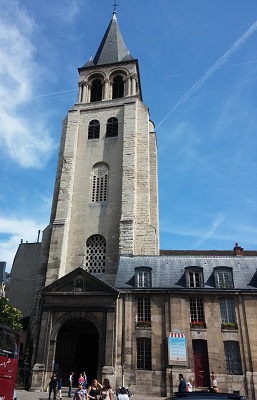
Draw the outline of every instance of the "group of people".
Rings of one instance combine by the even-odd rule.
[[[183,374],[180,373],[179,376],[179,381],[178,392],[192,392],[193,389],[192,380],[190,377],[187,381],[184,378]],[[218,393],[219,391],[217,384],[217,380],[214,371],[212,371],[211,376],[211,391],[216,392]]]
[[[92,380],[91,385],[87,386],[87,376],[85,372],[79,374],[78,383],[77,389],[75,391],[73,396],[73,400],[113,400],[113,392],[108,378],[104,379],[103,384],[101,384],[95,379]],[[62,399],[62,378],[58,378],[56,373],[54,373],[49,382],[49,387],[48,391],[50,400],[53,391],[53,399],[56,400],[57,394],[57,390],[59,394],[59,399]],[[120,387],[120,388],[116,390],[117,400],[128,400],[132,395],[128,389],[124,387]],[[74,386],[74,371],[69,376],[68,395],[71,399],[72,389]]]

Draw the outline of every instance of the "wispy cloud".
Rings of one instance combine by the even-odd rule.
[[[32,18],[28,16],[25,8],[21,8],[18,1],[14,0],[1,0],[2,9],[0,17],[0,99],[1,103],[0,114],[0,142],[5,151],[5,153],[23,167],[38,167],[46,163],[52,153],[54,147],[52,138],[49,134],[43,118],[38,115],[37,118],[33,118],[33,104],[29,104],[26,99],[33,97],[34,93],[34,85],[41,76],[42,70],[35,60],[35,56],[36,50],[33,44],[32,40],[35,24]]]
[[[220,226],[224,219],[224,215],[220,214],[219,214],[213,223],[208,232],[205,233],[203,237],[199,240],[197,242],[193,247],[193,248],[197,248],[198,247],[205,241],[211,237],[215,232],[219,226]]]
[[[161,126],[166,119],[176,110],[179,106],[187,101],[205,82],[208,79],[231,57],[233,53],[240,49],[240,48],[244,43],[257,29],[257,20],[236,42],[226,51],[224,55],[219,58],[207,71],[202,78],[199,79],[187,92],[183,94],[175,105],[166,115],[159,123],[156,128],[157,130]]]

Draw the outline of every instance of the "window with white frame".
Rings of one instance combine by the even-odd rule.
[[[146,297],[139,297],[137,300],[137,323],[145,323],[145,326],[151,327],[151,302],[150,298]]]
[[[205,320],[204,315],[204,308],[203,299],[201,298],[190,298],[190,317],[191,323],[196,322],[203,322],[203,324]]]
[[[232,299],[227,299],[223,298],[225,299],[220,299],[220,303],[221,323],[223,324],[236,324],[235,307],[234,300]]]
[[[233,283],[232,268],[224,267],[218,267],[214,269],[215,275],[215,279],[216,287],[219,288],[224,289],[233,288]]]
[[[92,173],[92,177],[91,198],[91,202],[94,203],[98,203],[107,202],[108,186],[108,182],[109,168],[107,164],[105,163],[98,163],[94,165]]]
[[[152,359],[151,350],[151,339],[149,338],[139,337],[141,338],[137,338],[137,369],[146,370],[151,370],[151,357]]]
[[[186,269],[185,267],[186,281],[187,287],[196,288],[202,287],[203,285],[203,269],[199,267],[187,267]]]
[[[243,374],[242,369],[242,364],[241,359],[239,342],[235,341],[224,341],[224,350],[225,354],[226,368],[227,374],[236,375],[241,375]]]
[[[141,288],[145,287],[145,288],[153,286],[152,285],[152,268],[148,267],[136,267],[135,270],[136,286]]]

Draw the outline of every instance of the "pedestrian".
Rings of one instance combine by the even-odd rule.
[[[86,389],[87,381],[87,376],[85,371],[83,371],[83,375],[82,373],[84,380],[84,389]]]
[[[184,379],[183,374],[180,373],[179,376],[179,381],[178,392],[186,392],[186,381]]]
[[[69,388],[68,393],[68,397],[71,397],[72,385],[73,387],[74,379],[74,372],[71,372],[70,376],[69,377],[69,383],[68,381]]]
[[[61,376],[58,380],[57,387],[59,395],[59,399],[61,400],[62,398],[62,380]]]
[[[50,399],[52,391],[53,391],[53,399],[56,400],[57,383],[58,382],[56,373],[54,373],[49,382],[49,399]]]
[[[101,391],[100,394],[100,400],[112,400],[113,396],[113,394],[112,389],[110,384],[109,379],[105,378],[103,382],[103,386]]]
[[[216,375],[215,375],[214,371],[212,371],[211,376],[211,387],[213,392],[217,392],[218,393],[219,391],[217,383]]]
[[[193,388],[192,384],[192,380],[193,379],[189,378],[186,383],[186,391],[188,392],[192,392]]]
[[[118,400],[129,400],[129,395],[128,397],[127,390],[126,391],[125,387],[121,387],[119,391],[118,398]]]
[[[74,400],[86,400],[87,396],[87,392],[84,388],[82,383],[80,383],[78,388],[75,392],[75,393],[73,397]]]
[[[88,387],[87,392],[88,399],[92,399],[97,400],[99,393],[100,395],[100,390],[104,387],[96,380],[98,379],[93,379],[91,384],[92,385]]]
[[[82,374],[83,373],[79,374],[78,385],[81,383],[83,386],[84,388],[84,378]]]

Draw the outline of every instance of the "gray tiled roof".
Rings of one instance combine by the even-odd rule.
[[[250,289],[257,289],[257,277],[256,273],[257,267],[257,257],[251,256],[196,256],[187,256],[183,255],[179,256],[121,256],[118,269],[115,286],[118,289],[132,289],[135,285],[135,268],[141,266],[152,267],[152,289],[181,289],[185,287],[185,276],[184,272],[186,267],[195,266],[203,268],[204,284],[204,288],[209,289],[215,289],[215,283],[213,269],[216,267],[231,267],[233,271],[234,288],[243,290]]]
[[[130,55],[122,37],[116,17],[116,13],[114,11],[113,17],[107,29],[100,45],[93,61],[94,65],[99,65],[116,63],[118,62],[134,60],[134,58]]]

